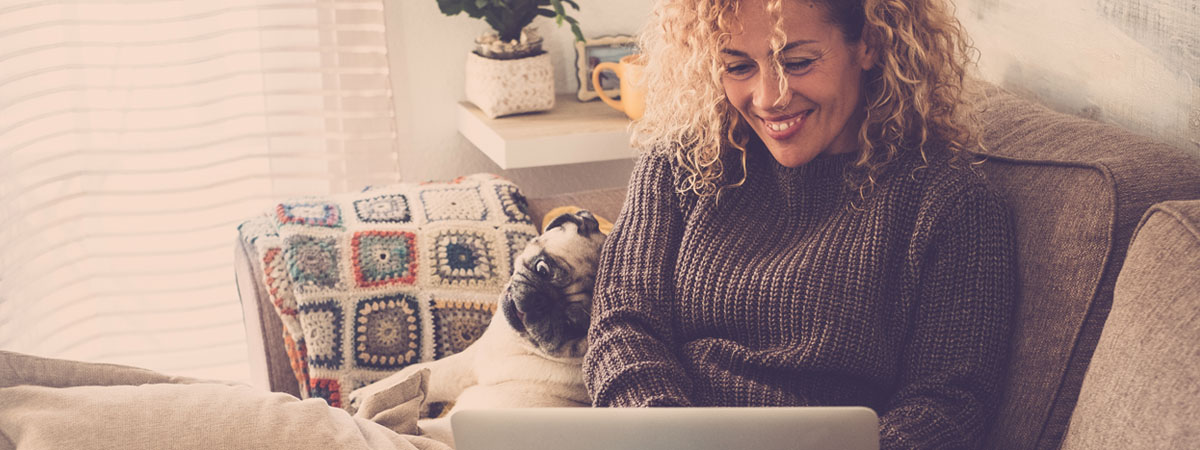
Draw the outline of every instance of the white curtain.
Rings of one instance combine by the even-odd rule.
[[[381,0],[0,0],[0,349],[54,357],[129,364],[176,374],[248,381],[247,351],[232,262],[237,223],[284,197],[360,189],[364,185],[397,181],[396,140]]]

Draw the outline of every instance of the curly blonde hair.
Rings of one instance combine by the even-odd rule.
[[[866,114],[857,136],[860,150],[846,181],[863,195],[870,190],[884,167],[906,149],[916,149],[927,162],[926,148],[933,143],[943,145],[957,158],[964,158],[966,149],[979,145],[974,117],[963,104],[964,77],[976,53],[947,0],[811,0],[824,9],[827,19],[840,29],[848,43],[862,41],[875,50],[877,64],[863,77]],[[679,166],[686,171],[681,191],[691,191],[700,196],[716,195],[726,188],[740,186],[745,180],[746,148],[754,132],[727,99],[721,83],[724,67],[719,53],[736,31],[739,0],[659,0],[638,42],[647,64],[642,80],[648,86],[645,115],[633,125],[633,144],[638,147],[672,152]],[[782,0],[767,0],[767,13],[776,19],[770,45],[777,53],[784,46]],[[726,180],[722,157],[732,151],[740,152],[742,175],[740,181]],[[787,88],[787,78],[779,61],[775,63],[782,94]]]

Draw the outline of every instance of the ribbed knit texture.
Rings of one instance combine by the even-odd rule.
[[[603,250],[588,353],[584,364],[586,384],[597,406],[789,406],[864,405],[880,413],[882,448],[968,448],[976,446],[997,407],[1014,308],[1015,270],[1012,223],[1007,209],[973,171],[951,165],[936,151],[927,164],[914,152],[893,162],[864,201],[844,186],[843,171],[851,156],[822,156],[799,168],[780,167],[760,143],[751,146],[745,186],[728,191],[719,202],[676,191],[681,177],[668,156],[647,153],[635,167],[626,204]],[[731,160],[726,166],[740,172],[739,164]]]

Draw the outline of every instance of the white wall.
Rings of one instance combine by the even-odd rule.
[[[1136,132],[1156,137],[1200,154],[1200,1],[1190,0],[957,0],[959,16],[981,53],[980,70],[984,78],[1020,94],[1034,98],[1055,110],[1103,121],[1116,123]]]
[[[445,179],[476,172],[496,173],[514,181],[530,196],[542,196],[560,192],[623,186],[627,183],[632,167],[632,160],[508,170],[502,170],[458,133],[455,125],[456,103],[463,99],[464,65],[467,52],[472,49],[474,38],[489,28],[482,20],[463,15],[447,17],[438,10],[436,0],[385,0],[392,77],[401,147],[401,178],[406,181]],[[644,0],[578,0],[581,11],[568,13],[579,20],[586,38],[615,34],[633,34],[642,26],[649,14],[651,2]],[[552,20],[540,17],[534,23],[545,38],[545,45],[557,69],[556,88],[560,93],[575,92],[577,86],[575,73],[573,37],[568,27],[558,28]]]

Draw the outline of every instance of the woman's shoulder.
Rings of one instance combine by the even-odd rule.
[[[896,159],[896,163],[888,175],[897,181],[906,181],[917,186],[924,194],[938,197],[952,197],[969,192],[984,193],[992,191],[980,161],[970,154],[963,152],[957,153],[940,146],[931,146],[923,152],[915,149]]]
[[[942,217],[958,213],[1010,214],[1004,198],[988,179],[980,161],[974,159],[969,155],[957,155],[943,148],[930,148],[923,155],[916,151],[897,159],[897,163],[888,174],[891,196],[901,198],[918,209],[922,217]],[[894,197],[891,201],[900,200]]]
[[[641,150],[635,158],[633,183],[653,183],[660,186],[665,180],[671,180],[672,184],[677,186],[682,173],[678,159],[674,150],[666,147],[654,147]]]

